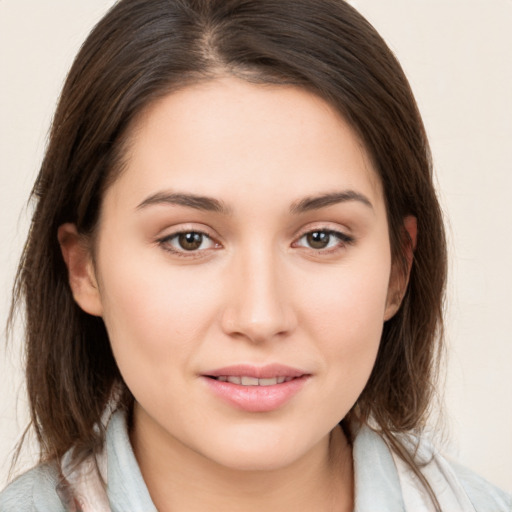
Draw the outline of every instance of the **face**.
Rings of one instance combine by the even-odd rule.
[[[383,323],[397,308],[388,300],[392,267],[387,222],[382,187],[361,142],[343,119],[321,99],[303,90],[282,86],[261,86],[227,78],[188,87],[155,103],[134,126],[124,171],[105,194],[97,233],[94,266],[90,260],[89,298],[84,301],[79,290],[74,295],[85,310],[103,317],[121,374],[135,398],[135,435],[169,446],[176,444],[198,456],[230,468],[273,469],[293,462],[322,447],[332,430],[356,402],[368,379],[377,354]]]

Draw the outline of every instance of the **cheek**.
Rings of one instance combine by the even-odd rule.
[[[304,284],[311,290],[309,300],[303,303],[303,316],[308,321],[303,323],[310,331],[309,336],[317,340],[317,346],[326,365],[323,385],[328,399],[325,403],[325,408],[336,410],[340,420],[348,412],[362,391],[372,371],[380,344],[386,306],[390,264],[385,260],[377,265],[363,265],[359,267],[341,268],[337,275],[319,281],[315,279]]]
[[[386,308],[390,269],[390,263],[385,259],[378,262],[364,260],[354,265],[347,265],[320,273],[306,275],[301,286],[301,298],[303,315],[310,318],[310,323],[322,334],[321,338],[330,339],[350,340],[359,345],[358,338],[363,345],[365,339],[379,340]],[[342,351],[344,345],[343,341],[337,348]]]
[[[202,285],[211,281],[201,278],[197,271],[193,273],[164,264],[160,264],[140,256],[124,257],[114,263],[104,258],[102,265],[104,279],[101,280],[102,288],[103,316],[117,363],[127,383],[134,377],[141,380],[144,375],[160,373],[168,380],[172,377],[168,368],[178,369],[184,366],[176,363],[186,363],[205,335],[215,313],[213,307],[218,300],[214,287]]]

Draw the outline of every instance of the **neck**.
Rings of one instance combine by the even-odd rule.
[[[153,501],[159,512],[197,512],[207,510],[258,512],[262,510],[269,512],[288,510],[303,512],[314,510],[318,512],[347,512],[353,510],[353,473],[351,448],[341,428],[337,427],[308,453],[288,466],[268,471],[252,471],[232,469],[216,463],[191,450],[176,440],[163,443],[158,432],[148,432],[135,420],[131,436],[133,448],[143,476]]]

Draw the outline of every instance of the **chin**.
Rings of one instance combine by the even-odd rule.
[[[300,458],[300,454],[294,453],[287,453],[280,450],[275,450],[271,452],[262,453],[262,451],[254,452],[246,450],[244,453],[237,452],[232,454],[224,454],[218,458],[217,462],[224,467],[231,470],[243,472],[268,472],[277,471],[290,465]]]
[[[318,441],[309,439],[305,436],[295,435],[289,430],[280,433],[256,429],[240,429],[239,435],[232,432],[223,439],[212,438],[208,448],[208,453],[202,453],[220,465],[232,470],[243,471],[260,471],[264,472],[275,471],[286,467],[298,461],[318,445]]]

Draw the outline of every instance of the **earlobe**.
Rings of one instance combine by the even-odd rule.
[[[75,225],[70,223],[62,224],[58,229],[58,239],[63,257],[68,270],[68,278],[70,287],[74,298],[77,304],[86,312],[95,316],[101,316],[103,311],[102,305],[90,249],[82,237],[78,232]]]
[[[394,262],[391,273],[385,312],[384,319],[386,321],[393,317],[400,307],[408,286],[410,273],[414,259],[414,253],[417,241],[417,218],[413,216],[405,216],[403,223],[404,231],[402,245],[402,251],[405,258],[406,265],[405,269],[399,262]]]
[[[400,307],[403,297],[401,293],[397,290],[392,291],[392,286],[389,287],[388,294],[386,303],[386,307],[384,315],[384,321],[390,320],[396,313]]]

